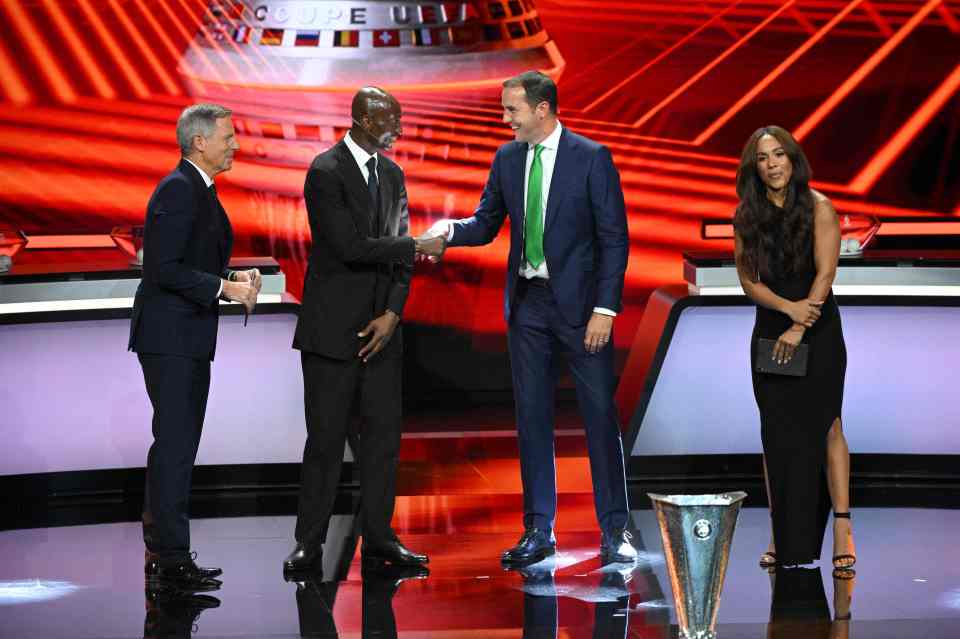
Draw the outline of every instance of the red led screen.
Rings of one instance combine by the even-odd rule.
[[[814,186],[830,196],[838,210],[887,217],[960,214],[960,98],[960,0],[857,0],[653,2],[578,0],[462,2],[206,2],[198,0],[3,0],[0,11],[5,34],[0,41],[0,218],[32,234],[107,233],[116,224],[140,224],[153,186],[178,160],[173,126],[180,109],[196,100],[220,101],[233,109],[242,148],[232,171],[220,177],[219,193],[238,233],[237,254],[275,255],[288,275],[289,290],[299,296],[309,233],[301,192],[309,160],[341,137],[350,123],[346,102],[359,85],[373,82],[395,92],[404,106],[404,136],[394,154],[406,172],[414,234],[443,217],[468,217],[478,200],[494,151],[511,136],[500,120],[499,84],[507,76],[534,65],[558,78],[562,124],[609,146],[621,173],[628,206],[632,248],[622,317],[617,322],[617,346],[629,346],[651,288],[681,279],[681,251],[729,246],[700,236],[702,219],[730,219],[735,203],[733,184],[739,151],[753,129],[775,123],[794,131],[814,166]],[[442,266],[420,265],[406,313],[409,323],[464,330],[478,340],[503,333],[502,296],[507,234],[486,248],[450,250]]]

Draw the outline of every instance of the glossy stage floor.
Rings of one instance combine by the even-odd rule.
[[[637,565],[601,565],[586,459],[558,438],[559,517],[557,523],[559,555],[521,571],[503,571],[498,554],[518,539],[521,505],[516,458],[505,455],[472,456],[450,441],[406,440],[395,528],[409,547],[431,553],[430,576],[365,573],[361,568],[355,523],[357,495],[347,491],[338,502],[321,570],[288,582],[282,577],[281,560],[290,549],[294,520],[292,516],[257,516],[195,519],[191,528],[200,563],[224,568],[223,589],[194,598],[146,597],[142,574],[143,550],[138,523],[126,522],[0,532],[0,636],[4,638],[82,639],[132,637],[444,637],[670,638],[678,631],[657,525],[642,486],[631,486],[635,541],[642,554]],[[859,559],[855,580],[834,580],[828,562],[769,575],[756,564],[768,541],[769,516],[764,508],[744,508],[735,534],[719,614],[720,639],[775,637],[945,638],[958,636],[960,617],[960,565],[955,559],[955,532],[960,526],[960,510],[854,508],[854,523]],[[828,528],[823,557],[830,557],[832,541]],[[568,432],[569,442],[582,441],[576,432]],[[850,610],[851,621],[833,620]]]

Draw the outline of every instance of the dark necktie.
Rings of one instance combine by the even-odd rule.
[[[220,204],[217,193],[215,184],[211,183],[208,189],[210,195],[215,205],[216,211],[218,213],[222,213],[223,211],[222,205]]]
[[[371,216],[374,230],[374,236],[379,237],[379,184],[376,171],[377,161],[376,156],[373,156],[367,161],[366,166],[368,170],[368,189],[373,207]]]

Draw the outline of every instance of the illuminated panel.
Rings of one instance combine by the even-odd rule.
[[[97,35],[106,47],[128,82],[132,87],[139,98],[146,98],[150,96],[150,92],[129,60],[128,55],[123,52],[113,35],[90,4],[90,0],[77,0],[79,5],[85,16],[91,23]]]
[[[133,307],[134,298],[116,298],[112,297],[74,300],[58,300],[8,303],[0,304],[0,313],[7,314],[62,312],[67,311],[117,309],[128,309]],[[283,301],[283,294],[261,294],[257,295],[257,304],[278,303]],[[236,302],[220,300],[219,304],[223,306],[236,305]]]
[[[68,249],[91,248],[114,248],[115,244],[109,235],[102,235],[78,234],[76,235],[29,235],[27,249],[31,250],[46,249]]]
[[[204,18],[197,18],[197,29],[202,32],[207,43],[220,54],[220,58],[232,69],[237,71],[232,61],[233,57],[225,54],[224,48],[220,43],[225,42],[236,53],[242,53],[231,34],[218,31],[223,37],[213,37],[210,30],[222,28],[217,17],[211,10],[210,6],[203,6]],[[239,56],[247,70],[258,83],[263,83],[268,78],[263,74],[263,69],[246,56]],[[184,0],[178,0],[181,6],[188,15],[193,15]],[[258,51],[257,56],[261,63],[266,59]],[[268,66],[266,70],[271,72],[274,70]]]
[[[942,285],[835,285],[831,286],[834,294],[840,296],[849,295],[854,296],[895,296],[930,297],[960,297],[960,286]],[[698,295],[713,296],[744,295],[742,288],[738,286],[717,286],[713,287],[699,287],[696,291]]]
[[[143,3],[134,3],[134,5],[139,11],[141,16],[150,28],[153,34],[161,43],[168,54],[174,59],[179,58],[180,52],[167,33],[161,26],[152,13]],[[118,0],[111,0],[113,4]],[[122,12],[117,7],[118,13]]]
[[[949,30],[955,34],[960,34],[960,21],[955,17],[953,15],[943,2],[936,8],[939,15]]]
[[[925,222],[919,222],[882,221],[877,236],[921,236],[954,235],[960,234],[960,218],[955,221]],[[711,222],[702,224],[702,236],[706,239],[734,239],[734,229],[732,224]]]
[[[148,90],[159,90],[150,100],[98,98],[83,75],[76,107],[51,108],[48,74],[41,65],[31,77],[33,47],[48,45],[47,63],[78,71],[81,64],[37,1],[0,5],[3,15],[18,13],[35,22],[33,39],[14,18],[8,23],[19,39],[3,40],[9,58],[29,57],[30,67],[17,68],[23,87],[36,103],[29,109],[0,110],[0,204],[21,227],[54,233],[68,229],[101,233],[114,224],[142,223],[144,206],[158,179],[175,165],[177,154],[173,134],[175,117],[191,98],[173,96],[158,67],[174,85],[195,76],[183,73],[183,60],[191,58],[207,84],[217,84],[220,56],[236,56],[241,40],[232,41],[206,20],[218,9],[204,0],[159,0],[153,3],[83,0],[99,14]],[[630,96],[610,94],[612,104],[587,111],[568,106],[590,102],[634,73],[638,79],[629,91],[658,91],[656,102],[716,58],[696,52],[727,50],[784,5],[779,2],[710,2],[697,7],[658,3],[596,2],[585,5],[599,20],[583,21],[584,4],[545,0],[537,5],[547,28],[560,31],[571,62],[560,86],[564,125],[609,147],[620,171],[628,208],[631,251],[620,340],[629,338],[650,289],[679,278],[682,251],[708,247],[717,240],[700,237],[700,219],[729,219],[735,206],[734,181],[737,160],[716,134],[704,143],[639,134],[632,124],[639,114],[622,108]],[[223,176],[221,196],[237,231],[238,251],[266,243],[285,258],[284,269],[294,274],[289,290],[299,293],[309,235],[302,195],[304,171],[311,158],[341,137],[349,120],[349,90],[342,105],[304,104],[295,99],[298,89],[279,82],[276,103],[264,104],[262,90],[242,83],[258,76],[248,72],[224,98],[252,108],[235,116],[242,149],[233,170]],[[476,205],[496,149],[511,137],[500,121],[499,88],[464,91],[451,84],[436,85],[422,68],[414,67],[415,92],[394,90],[404,107],[404,136],[391,156],[405,169],[411,209],[410,232],[421,232],[439,217],[468,217]],[[495,243],[482,249],[451,250],[445,264],[419,273],[408,305],[411,320],[483,333],[502,333],[502,287],[509,238],[505,229]],[[923,2],[873,3],[876,15],[855,11],[823,37],[839,56],[879,55],[893,47],[880,33],[885,24],[896,36],[916,23]],[[901,217],[940,214],[960,209],[954,198],[935,211],[899,205],[895,193],[909,193],[908,178],[888,170],[877,176],[886,187],[872,199],[853,195],[847,185],[818,181],[813,185],[831,198],[839,211]],[[765,30],[814,37],[849,1],[793,4]],[[235,65],[242,73],[252,63],[264,74],[281,73],[286,60],[272,58],[280,49],[296,55],[313,52],[304,44],[297,49],[289,23],[278,46],[247,46]],[[742,72],[728,63],[713,67],[722,89],[684,107],[723,114],[741,95],[722,86],[725,75]],[[669,53],[681,46],[702,63],[662,89],[655,64],[672,63]],[[115,56],[89,21],[75,28],[102,69],[112,69]],[[470,303],[458,311],[438,309],[434,292],[448,291],[458,286]],[[843,76],[814,94],[800,118],[812,113],[848,78]],[[857,134],[877,125],[881,145],[895,135],[910,113],[901,120],[867,124]],[[949,26],[953,13],[935,10],[922,21],[923,28]],[[370,47],[362,53],[371,60],[415,48],[409,41],[395,49]],[[820,171],[845,160],[818,152],[811,160]],[[232,16],[242,37],[255,21],[248,9],[245,16]],[[780,99],[767,91],[755,101],[774,110]],[[846,101],[863,90],[869,79],[849,86]],[[936,88],[930,80],[913,87],[924,97]],[[127,82],[119,71],[107,79],[126,91]],[[83,18],[75,2],[64,10],[69,19]],[[279,145],[258,157],[254,142]],[[677,100],[661,107],[661,115],[679,109]],[[631,56],[631,46],[644,37],[644,47]],[[203,22],[214,42],[195,31]],[[790,67],[805,79],[802,61]],[[266,131],[282,132],[282,137],[258,137]],[[909,139],[915,144],[929,120]],[[636,64],[616,60],[619,51]],[[955,64],[937,71],[945,77]]]
[[[694,145],[701,145],[746,105],[760,94],[787,69],[823,38],[852,11],[861,4],[864,0],[854,0],[828,22],[815,34],[793,52],[770,73],[739,99],[713,123],[702,132],[694,141]]]
[[[960,218],[956,221],[952,222],[901,222],[883,221],[877,234],[882,236],[886,235],[907,236],[950,235],[960,234]]]
[[[31,101],[31,96],[23,80],[15,68],[13,62],[0,41],[0,85],[11,101],[18,105],[23,105]]]
[[[958,65],[942,84],[937,88],[885,146],[876,153],[873,158],[849,184],[853,192],[862,193],[868,192],[883,172],[898,158],[905,148],[954,95],[960,85],[960,65]]]
[[[705,239],[735,239],[733,224],[705,224],[702,229],[702,234]]]
[[[197,58],[200,63],[214,79],[220,79],[220,74],[203,49],[194,42],[190,34],[181,22],[177,15],[173,12],[167,4],[166,0],[158,0],[152,5],[159,7],[177,32],[187,43],[187,46]],[[158,31],[162,31],[162,27],[151,17],[151,21],[155,24]],[[149,9],[145,8],[140,8],[145,15],[149,14]],[[175,55],[178,59],[181,54],[175,50]]]
[[[659,54],[651,60],[625,78],[620,81],[610,89],[585,107],[582,111],[586,112],[591,110],[614,94],[627,84],[644,73],[651,67],[658,63],[677,49],[690,41],[694,40],[701,32],[711,26],[713,22],[717,20],[733,7],[734,3],[721,12],[702,24]]]
[[[871,56],[865,63],[846,79],[831,96],[821,104],[810,116],[793,131],[793,135],[798,141],[803,139],[809,133],[845,98],[856,89],[859,84],[919,25],[920,25],[935,8],[940,5],[942,0],[931,0],[923,7]]]
[[[943,337],[954,333],[960,314],[957,306],[853,306],[839,300],[848,359],[843,396],[844,431],[852,449],[862,453],[915,454],[960,454],[960,430],[943,426],[960,421],[960,405],[956,400],[956,386],[951,364],[960,358],[960,343]],[[760,453],[759,417],[752,389],[749,346],[755,313],[753,306],[710,306],[688,306],[680,313],[658,374],[651,382],[650,397],[631,454],[640,455]],[[709,414],[710,427],[704,427],[704,417]]]
[[[116,92],[107,79],[106,75],[100,68],[92,54],[80,38],[73,26],[64,14],[60,6],[53,0],[42,0],[44,6],[60,31],[77,60],[101,97],[112,99],[116,97]]]
[[[666,98],[650,110],[633,124],[638,128],[648,121],[677,97],[682,94],[701,78],[711,71],[763,29],[781,15],[785,11],[794,5],[793,1],[784,4],[753,29],[724,51],[708,64],[701,69],[674,91]]]
[[[224,55],[224,51],[213,38],[208,30],[201,28],[202,21],[199,17],[192,13],[191,8],[184,0],[177,0],[183,13],[191,18],[195,24],[190,25],[196,30],[199,30],[209,45],[217,52],[219,61],[227,67],[233,75],[240,75],[241,73],[234,63],[231,57]],[[258,81],[262,78],[247,58],[243,58],[249,72],[254,74]]]
[[[24,10],[17,2],[5,2],[2,6],[6,7],[14,25],[21,35],[21,40],[27,47],[43,71],[47,82],[59,100],[70,103],[75,102],[77,97],[76,91],[60,67],[55,63],[56,57],[47,45],[45,40],[39,33]]]
[[[172,95],[179,95],[181,92],[179,88],[153,51],[144,39],[139,30],[135,27],[127,13],[119,5],[117,0],[108,0],[108,4],[127,34],[138,48],[138,52],[148,64],[153,72],[158,77],[166,92]],[[121,51],[119,55],[126,55]]]

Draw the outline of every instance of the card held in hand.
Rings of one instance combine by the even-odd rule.
[[[776,340],[758,338],[754,368],[756,372],[800,377],[806,375],[809,349],[809,345],[805,343],[799,344],[790,360],[781,364],[773,359],[773,352]]]

